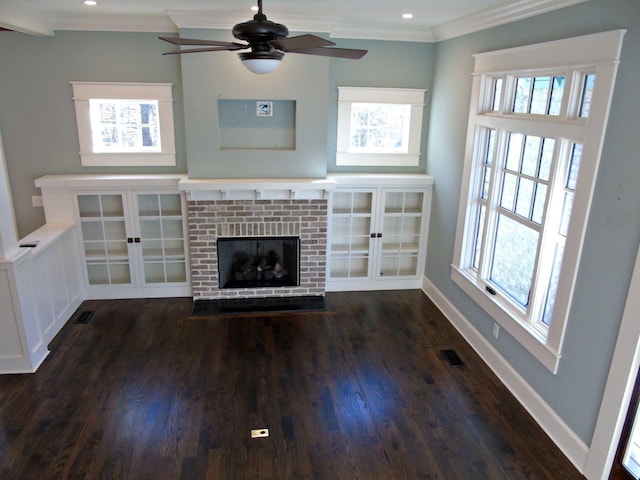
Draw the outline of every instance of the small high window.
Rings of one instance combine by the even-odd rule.
[[[172,166],[176,163],[175,159],[172,84],[109,83],[91,82],[72,82],[80,147],[80,158],[83,166]]]
[[[415,166],[419,165],[424,95],[425,90],[417,89],[373,88],[361,87],[338,87],[338,121],[336,166]]]

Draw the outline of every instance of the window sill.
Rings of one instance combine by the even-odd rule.
[[[547,343],[545,339],[538,332],[509,313],[487,292],[479,288],[464,270],[452,265],[451,276],[452,280],[507,332],[515,339],[532,355],[552,373],[556,375],[561,355]]]
[[[336,165],[341,166],[419,166],[420,153],[361,153],[337,152],[336,157]]]
[[[176,158],[175,153],[159,153],[155,152],[153,153],[80,153],[81,161],[82,166],[105,166],[126,167],[149,166],[176,166]]]

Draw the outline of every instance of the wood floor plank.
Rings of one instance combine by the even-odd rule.
[[[43,479],[336,480],[579,479],[583,478],[421,291],[327,293],[327,311],[193,317],[190,298],[87,301],[80,308],[94,313],[87,324],[68,323],[50,344],[51,354],[36,374],[0,376],[0,477],[4,480]],[[465,364],[453,369],[440,351],[454,348]],[[250,429],[269,428],[268,438],[250,439]]]

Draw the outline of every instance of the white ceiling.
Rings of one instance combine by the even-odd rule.
[[[588,0],[263,0],[263,11],[270,20],[285,24],[292,32],[299,31],[327,32],[331,37],[433,42],[543,13]],[[257,0],[98,0],[95,7],[84,6],[83,0],[0,0],[0,27],[38,35],[52,35],[58,30],[147,31],[160,32],[175,32],[182,28],[216,28],[229,29],[235,24],[252,18],[251,6],[257,4]],[[412,13],[415,18],[408,20],[402,19],[402,13]]]

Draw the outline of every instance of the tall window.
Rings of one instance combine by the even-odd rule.
[[[477,55],[461,201],[452,278],[508,331],[552,371],[556,371],[584,234],[623,32],[616,31],[497,52]]]
[[[89,166],[168,166],[175,165],[172,84],[112,83],[90,82],[72,82],[82,165]]]

